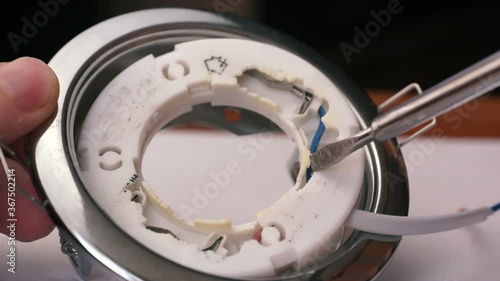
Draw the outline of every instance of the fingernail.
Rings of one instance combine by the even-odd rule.
[[[31,58],[21,58],[14,61],[1,65],[0,70],[0,91],[9,96],[13,103],[13,105],[23,112],[31,112],[43,107],[51,101],[55,94],[57,86],[57,79],[50,68],[46,64],[39,60]]]

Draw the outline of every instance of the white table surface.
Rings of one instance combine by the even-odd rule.
[[[404,147],[404,153],[410,167],[409,173],[411,193],[410,215],[431,215],[455,212],[460,208],[472,208],[500,202],[500,140],[456,139],[447,139],[436,142],[429,139],[423,139]],[[439,234],[405,237],[392,262],[379,279],[383,281],[427,281],[500,280],[500,213],[485,222],[475,226]],[[256,158],[248,161],[249,155],[235,154],[235,147],[239,145],[249,148],[254,147],[249,139],[222,138],[213,134],[207,138],[212,142],[204,143],[199,140],[191,147],[191,153],[201,153],[205,147],[210,150],[207,161],[200,161],[194,171],[206,176],[206,170],[232,159],[242,164],[243,172],[230,181],[241,190],[234,193],[229,192],[227,196],[235,196],[244,188],[257,188],[248,185],[249,179],[259,175],[263,178],[273,181],[278,188],[261,202],[260,206],[243,206],[242,208],[258,209],[270,203],[289,187],[290,182],[284,165],[290,157],[293,146],[288,140],[278,137],[256,150]],[[16,274],[8,273],[6,265],[7,244],[5,236],[0,236],[0,280],[79,280],[66,257],[59,251],[58,234],[54,232],[47,237],[32,243],[18,243],[17,254],[18,258]],[[189,136],[170,133],[167,139],[155,139],[149,148],[156,152],[147,155],[146,176],[154,187],[154,182],[170,181],[184,183],[203,182],[207,176],[192,177],[181,177],[193,171],[182,167],[188,167],[193,161],[180,155],[188,152],[187,147],[193,141]],[[164,157],[175,160],[175,177],[166,177]],[[223,208],[233,208],[233,204],[221,199],[214,204]],[[212,216],[216,217],[222,213],[214,206],[209,206],[206,211]],[[252,216],[251,211],[233,218],[243,221]],[[244,195],[262,199],[261,193],[255,191]],[[283,167],[271,174],[266,167]],[[176,200],[186,200],[181,194]],[[165,150],[165,142],[172,147]],[[154,180],[155,174],[162,175]]]

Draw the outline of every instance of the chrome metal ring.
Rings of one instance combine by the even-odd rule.
[[[49,64],[58,76],[60,83],[59,109],[49,128],[34,145],[32,157],[40,185],[51,204],[51,208],[60,228],[69,239],[74,250],[86,265],[92,264],[95,270],[114,278],[122,278],[128,280],[164,280],[166,275],[176,280],[229,280],[221,277],[208,275],[179,265],[152,252],[115,225],[93,200],[82,183],[81,175],[77,168],[77,155],[75,143],[83,118],[101,89],[127,66],[148,54],[161,54],[171,50],[175,44],[203,38],[243,38],[268,43],[292,52],[307,60],[325,74],[345,95],[351,104],[361,126],[365,127],[377,114],[377,110],[367,95],[339,70],[315,52],[285,35],[257,24],[242,20],[205,12],[180,9],[158,9],[137,12],[110,19],[93,27],[76,37],[60,50]],[[402,156],[395,141],[389,141],[382,144],[372,144],[366,147],[366,164],[364,190],[358,207],[374,212],[397,215],[407,215],[409,202],[407,177]],[[401,237],[383,237],[355,231],[339,250],[315,263],[308,271],[278,276],[271,280],[294,280],[298,278],[314,280],[334,280],[338,278],[347,278],[351,271],[363,261],[363,256],[370,256],[376,269],[366,273],[366,280],[373,280],[389,261]],[[89,274],[87,265],[81,275]],[[75,264],[77,271],[80,265]]]

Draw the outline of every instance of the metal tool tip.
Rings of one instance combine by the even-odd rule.
[[[329,150],[321,149],[316,152],[310,155],[310,161],[312,170],[315,171],[321,170],[329,166],[334,165],[341,161],[344,158],[340,156],[342,155],[333,155],[336,153],[330,153],[333,151]]]
[[[340,162],[345,158],[351,153],[367,143],[370,139],[370,130],[366,129],[351,137],[332,143],[326,145],[319,149],[314,153],[310,155],[310,159],[311,167],[313,171],[317,171],[325,168],[329,166],[334,165]]]

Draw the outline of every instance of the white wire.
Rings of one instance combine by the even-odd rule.
[[[494,213],[491,207],[484,207],[473,210],[445,215],[426,217],[409,217],[385,215],[373,213],[356,209],[351,214],[345,223],[349,227],[367,232],[386,235],[402,236],[403,235],[417,235],[434,233],[447,231],[460,228],[481,222]]]
[[[7,179],[9,178],[9,174],[8,172],[9,168],[7,164],[7,162],[5,156],[3,152],[3,150],[0,146],[0,160],[2,164]]]

